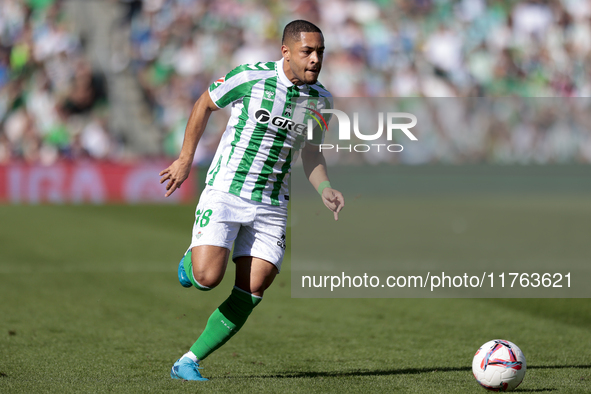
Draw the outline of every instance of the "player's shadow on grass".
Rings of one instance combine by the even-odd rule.
[[[370,376],[403,375],[407,375],[437,372],[472,372],[470,365],[465,367],[420,368],[390,369],[371,370],[337,371],[317,371],[295,372],[289,372],[277,374],[258,376],[250,376],[253,378],[306,378],[329,377]],[[537,365],[527,366],[527,370],[538,369],[591,369],[591,365],[560,365],[538,366]],[[518,389],[514,391],[523,392],[547,392],[558,391],[554,388],[534,389]]]
[[[259,376],[252,376],[259,378],[305,378],[328,377],[370,376],[399,375],[412,374],[416,374],[432,372],[444,372],[467,371],[471,371],[471,367],[444,367],[442,368],[416,368],[394,369],[366,370],[338,371],[316,371],[294,372],[289,372],[278,374]]]

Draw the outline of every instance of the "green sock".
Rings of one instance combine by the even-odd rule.
[[[183,266],[188,277],[191,282],[195,288],[196,288],[203,291],[208,291],[212,289],[211,287],[204,286],[200,284],[194,279],[193,272],[192,261],[191,257],[193,252],[189,249],[183,258]]]
[[[195,343],[190,349],[199,360],[203,360],[210,354],[228,341],[244,324],[254,308],[263,299],[235,287],[230,296],[211,315],[203,332]]]

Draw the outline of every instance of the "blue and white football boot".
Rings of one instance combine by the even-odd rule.
[[[183,262],[184,258],[184,255],[180,262],[178,268],[178,279],[180,283],[183,287],[188,288],[192,286],[192,284],[186,272],[185,271]]]
[[[199,371],[199,364],[195,362],[188,357],[183,357],[176,361],[173,366],[170,374],[171,378],[176,379],[181,379],[193,381],[208,381],[209,379],[202,377]]]

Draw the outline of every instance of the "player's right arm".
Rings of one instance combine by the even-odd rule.
[[[189,174],[197,145],[204,131],[211,112],[225,107],[231,103],[242,98],[254,84],[262,79],[261,71],[253,72],[252,65],[243,65],[237,67],[225,76],[212,83],[209,88],[196,102],[189,118],[180,155],[178,159],[160,173],[161,178],[160,183],[168,182],[166,186],[166,197],[170,196],[187,178]],[[273,73],[276,71],[268,69],[267,73]]]
[[[195,103],[190,115],[185,132],[181,152],[178,159],[173,162],[169,167],[160,172],[161,180],[161,184],[167,181],[165,198],[169,196],[188,178],[197,145],[202,136],[211,113],[219,109],[212,100],[208,91],[205,91]]]

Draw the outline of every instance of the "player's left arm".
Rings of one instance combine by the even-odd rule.
[[[330,182],[327,174],[325,158],[317,145],[307,143],[302,150],[302,161],[305,173],[310,182],[317,191],[321,185],[327,185],[322,182]],[[338,220],[338,213],[344,208],[345,204],[344,198],[341,192],[329,186],[327,187],[323,187],[321,194],[322,200],[326,207],[332,211],[333,211],[335,220]]]

